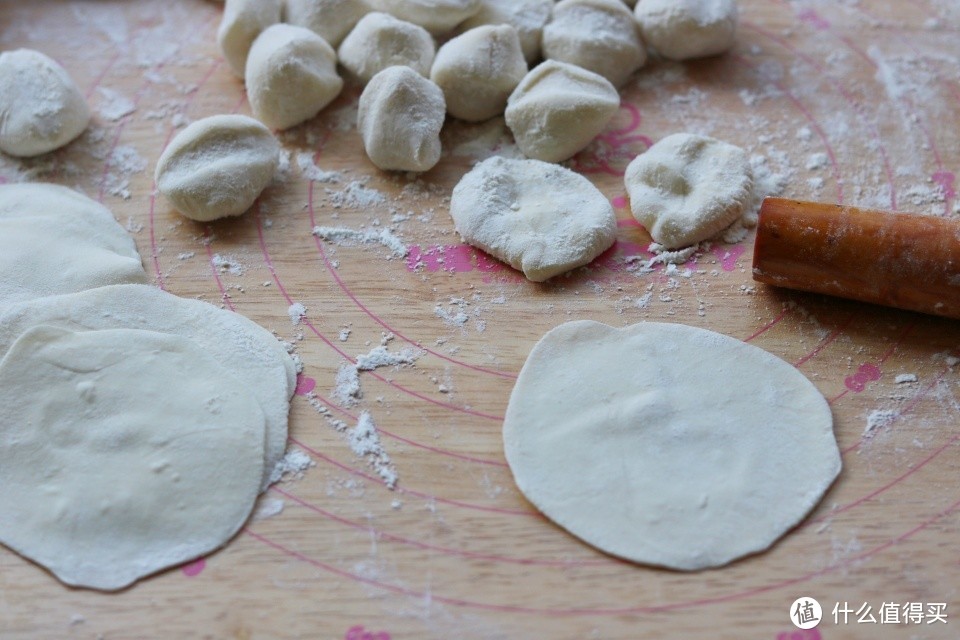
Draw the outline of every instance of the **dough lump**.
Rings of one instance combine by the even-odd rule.
[[[390,66],[407,66],[424,76],[428,76],[437,49],[431,35],[420,26],[401,20],[383,12],[372,12],[363,17],[340,45],[338,51],[339,60],[343,67],[365,84],[377,73]]]
[[[367,0],[374,10],[388,13],[403,20],[422,26],[434,35],[441,35],[450,31],[459,24],[476,13],[480,8],[480,0]]]
[[[308,28],[322,37],[333,47],[337,47],[363,16],[370,11],[369,3],[364,0],[284,0],[285,4],[284,15],[284,21],[289,24]]]
[[[717,55],[731,48],[734,44],[738,18],[738,12],[735,0],[643,0],[636,5],[635,14],[643,37],[647,44],[664,58],[682,60]]]
[[[583,319],[558,326],[541,338],[525,363],[509,401],[503,428],[505,455],[520,491],[545,515],[578,538],[610,554],[638,562],[688,571],[716,567],[765,549],[804,518],[818,502],[841,470],[841,458],[833,432],[831,409],[816,387],[791,365],[758,348],[718,333],[683,325],[646,322],[619,329]]]
[[[510,25],[483,25],[470,30],[446,42],[438,51],[429,77],[443,90],[447,111],[453,117],[475,122],[489,119],[503,113],[509,96],[528,72],[527,64],[522,51],[516,29]]]
[[[509,98],[505,114],[506,123],[512,132],[521,151],[528,157],[550,162],[558,162],[568,159],[588,145],[606,126],[619,110],[620,97],[615,87],[602,76],[570,64],[553,60],[547,60],[534,68],[526,75]]]
[[[358,125],[366,153],[375,166],[383,170],[424,172],[435,166],[441,155],[440,133],[445,117],[446,108],[442,89],[407,66],[392,66],[378,73],[370,81],[359,98]]]
[[[244,78],[247,59],[252,44],[262,31],[270,26],[281,22],[282,0],[225,0],[223,17],[217,31],[217,40],[220,48],[233,72],[239,77]]]
[[[241,115],[216,115],[193,122],[185,128],[171,141],[158,160],[155,175],[158,189],[183,215],[197,221],[208,221],[244,213],[272,180],[279,162],[279,144],[266,127],[255,119]]]
[[[617,229],[614,211],[606,197],[586,178],[561,166],[536,160],[523,159],[517,160],[494,156],[478,164],[462,178],[453,191],[449,210],[457,230],[466,242],[480,248],[522,272],[531,281],[540,282],[590,262],[614,243]]]
[[[529,64],[533,64],[540,58],[543,28],[550,20],[554,4],[553,0],[481,0],[481,5],[478,12],[460,24],[459,29],[464,31],[483,25],[509,24],[517,30],[524,56]]]
[[[631,12],[621,0],[563,0],[554,7],[552,21],[544,27],[542,47],[545,58],[571,63],[602,75],[616,86],[620,86],[638,69],[644,65],[647,59],[646,47],[641,39],[638,26]]]
[[[0,53],[0,151],[18,157],[32,157],[60,148],[78,137],[88,125],[91,115],[84,97],[64,68],[46,55],[30,49],[20,49]]]
[[[251,48],[246,67],[246,83],[250,105],[255,116],[271,128],[281,130],[289,128],[312,118],[337,97],[342,89],[343,83],[336,70],[337,59],[336,52],[323,38],[307,28],[283,24],[278,24],[268,28],[258,37]]]
[[[752,170],[746,154],[741,148],[709,137],[680,132],[660,140],[628,165],[624,179],[633,215],[649,232],[654,241],[670,249],[692,245],[712,237],[741,217],[752,193],[753,183]]]

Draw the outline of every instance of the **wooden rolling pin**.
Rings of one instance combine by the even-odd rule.
[[[960,221],[930,216],[876,211],[847,206],[805,202],[778,198],[766,198],[760,210],[753,262],[753,278],[759,282],[800,290],[826,294],[947,317],[960,319]]]

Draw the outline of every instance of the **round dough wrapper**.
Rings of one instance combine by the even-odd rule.
[[[158,159],[155,174],[158,189],[185,217],[203,222],[244,213],[272,180],[279,162],[280,145],[267,128],[255,119],[241,115],[216,115],[193,122],[177,134]]]
[[[285,0],[284,23],[307,28],[319,35],[333,47],[337,47],[363,16],[371,10],[366,0]]]
[[[363,17],[339,46],[338,55],[341,65],[364,85],[375,75],[390,66],[408,66],[424,77],[429,75],[436,49],[432,36],[420,26],[401,20],[383,12],[372,12]]]
[[[480,0],[367,0],[372,9],[390,14],[400,19],[422,26],[434,35],[442,35],[452,30],[459,24],[476,13],[480,8]]]
[[[644,41],[662,57],[674,60],[684,60],[721,54],[731,48],[735,41],[738,17],[736,0],[643,0],[636,4],[635,13]]]
[[[66,295],[46,297],[0,309],[0,358],[5,354],[19,335],[37,325],[50,325],[75,331],[125,328],[146,330],[179,336],[189,340],[214,358],[220,365],[243,383],[261,406],[266,420],[265,460],[260,489],[279,479],[275,472],[286,448],[289,407],[296,383],[296,371],[293,362],[280,343],[272,334],[245,317],[200,301],[178,297],[151,286],[141,285],[114,285]]]
[[[679,132],[660,140],[628,165],[624,179],[633,215],[650,233],[654,241],[670,249],[693,245],[714,236],[741,217],[752,194],[753,177],[747,154],[739,147],[709,137]]]
[[[554,4],[554,0],[481,0],[481,5],[478,12],[459,25],[458,30],[465,31],[483,25],[509,24],[517,30],[524,56],[528,64],[533,64],[540,58],[543,27],[550,21]]]
[[[536,160],[510,159],[494,156],[478,164],[462,178],[453,191],[449,210],[457,230],[466,242],[480,248],[522,272],[531,281],[540,282],[590,262],[614,243],[617,229],[614,210],[605,196],[586,178],[561,166]]]
[[[38,326],[21,335],[0,364],[0,485],[0,542],[46,568],[67,584],[104,590],[122,589],[140,578],[211,552],[226,543],[246,521],[254,504],[263,468],[263,413],[248,389],[191,342],[179,337],[134,329],[81,332]]]
[[[618,329],[592,321],[574,321],[554,328],[535,346],[521,372],[510,399],[503,430],[506,457],[520,491],[548,517],[578,538],[608,553],[637,562],[689,571],[719,566],[763,550],[798,523],[818,503],[841,469],[841,458],[833,432],[830,407],[815,387],[795,368],[763,350],[718,333],[678,324],[642,323]]]
[[[253,43],[263,30],[280,22],[283,0],[226,0],[224,7],[224,15],[218,28],[217,39],[220,48],[233,72],[239,77],[244,78],[248,54]]]
[[[40,52],[28,49],[19,49],[0,53],[0,115],[0,150],[13,156],[28,157],[40,155],[64,146],[80,135],[88,125],[91,115],[84,97],[70,76],[57,62]]]

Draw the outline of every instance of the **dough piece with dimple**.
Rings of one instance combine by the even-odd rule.
[[[197,221],[208,221],[244,213],[272,180],[279,162],[280,145],[267,128],[255,119],[241,115],[217,115],[195,121],[182,130],[170,143],[160,156],[155,171],[155,178],[158,189],[183,215]]]
[[[634,217],[648,230],[654,241],[670,249],[692,245],[712,237],[741,217],[751,195],[753,186],[752,170],[745,152],[739,147],[708,137],[685,133],[667,136],[628,164],[624,179]]]
[[[497,155],[478,164],[462,178],[453,191],[449,210],[457,230],[466,242],[480,248],[522,272],[531,281],[540,282],[590,262],[614,243],[617,229],[614,211],[606,197],[586,178],[561,166],[536,160],[503,158]]]
[[[0,53],[0,151],[14,156],[33,157],[60,148],[78,137],[88,125],[91,115],[84,97],[66,71],[57,62],[40,52],[28,49],[19,49]]]
[[[335,50],[321,37],[309,29],[279,23],[268,28],[258,37],[251,48],[246,67],[246,85],[253,114],[270,128],[283,130],[311,119],[338,96],[344,85],[336,70],[337,59]]]
[[[517,30],[522,50],[528,64],[533,64],[539,59],[541,52],[541,43],[543,28],[550,20],[554,4],[553,0],[482,0],[479,11],[460,25],[459,29],[465,31],[483,25],[509,24]]]
[[[0,359],[18,336],[36,325],[51,325],[77,331],[123,328],[140,329],[180,336],[190,341],[209,354],[250,389],[250,393],[260,404],[266,419],[265,465],[260,487],[264,490],[270,482],[278,479],[275,470],[286,448],[289,401],[296,386],[296,370],[291,359],[275,336],[247,318],[204,302],[178,297],[151,286],[141,285],[114,285],[66,295],[39,298],[26,303],[0,308]]]
[[[21,335],[0,364],[0,501],[0,542],[53,572],[64,584],[115,591],[159,570],[186,562],[221,547],[240,529],[252,510],[263,469],[264,416],[248,388],[192,343],[182,338],[148,331],[122,329],[82,332],[39,326]]]
[[[643,38],[650,47],[663,57],[674,60],[683,60],[715,55],[725,52],[733,46],[737,30],[738,12],[735,0],[643,0],[636,5],[635,13]]]
[[[528,157],[550,162],[558,162],[568,159],[588,145],[606,126],[619,110],[620,98],[616,88],[602,76],[573,65],[549,59],[531,70],[520,83],[509,98],[505,114],[506,123],[511,130],[521,151]]]
[[[285,0],[284,21],[289,24],[307,28],[318,34],[334,47],[339,46],[343,39],[370,10],[369,2],[365,0]]]
[[[131,237],[116,221],[106,208],[76,191],[58,185],[39,183],[0,185],[0,275],[0,306],[46,296],[69,293],[111,284],[146,283],[150,280],[142,267],[141,258]]]
[[[481,121],[503,114],[509,96],[528,72],[527,64],[522,51],[516,29],[509,25],[484,25],[470,30],[448,41],[438,51],[429,76],[443,91],[448,113],[454,117],[469,121]]]
[[[480,9],[480,0],[367,0],[373,9],[390,14],[403,20],[422,26],[434,35],[441,35],[450,31],[465,20],[475,14]]]
[[[253,43],[263,30],[281,21],[282,0],[226,0],[222,19],[217,32],[217,41],[224,56],[232,70],[239,77],[244,78],[248,54]]]
[[[802,520],[818,502],[841,470],[841,458],[833,432],[830,406],[812,383],[791,365],[758,348],[715,332],[682,325],[646,322],[619,329],[583,319],[561,325],[545,335],[533,349],[518,378],[504,419],[503,434],[505,455],[520,491],[546,516],[577,537],[607,553],[637,562],[690,571],[719,566],[765,549]]]
[[[424,76],[428,76],[434,59],[436,48],[432,36],[420,26],[401,20],[383,12],[372,12],[363,17],[341,44],[338,50],[339,61],[345,69],[365,84],[377,73],[391,66],[407,66]]]
[[[445,117],[446,108],[443,93],[436,84],[406,66],[392,66],[378,73],[370,80],[359,99],[358,126],[368,158],[380,169],[389,170],[423,172],[435,166],[441,155],[440,133]]]
[[[553,20],[544,27],[542,45],[544,57],[577,65],[603,76],[616,86],[622,85],[634,72],[645,64],[647,59],[646,47],[641,39],[638,26],[631,13],[621,0],[562,0],[553,8]]]

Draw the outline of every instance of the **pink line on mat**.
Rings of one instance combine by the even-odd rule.
[[[820,353],[830,344],[835,341],[852,322],[856,316],[855,314],[850,314],[847,319],[826,338],[820,342],[816,348],[794,364],[798,368]]]

